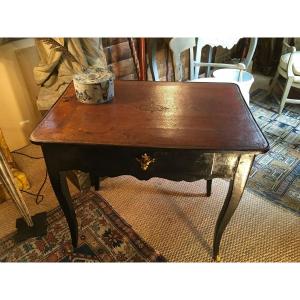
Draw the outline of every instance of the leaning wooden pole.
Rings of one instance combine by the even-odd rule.
[[[139,38],[139,55],[140,69],[141,77],[140,75],[140,80],[146,80],[146,53],[145,42],[145,38]]]
[[[139,60],[135,45],[134,40],[133,38],[129,38],[129,43],[130,47],[134,62],[136,69],[137,75],[139,80],[141,80],[141,76]]]

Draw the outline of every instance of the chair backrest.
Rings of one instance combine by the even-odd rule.
[[[194,38],[174,38],[170,40],[169,46],[173,53],[173,57],[175,72],[175,81],[183,81],[183,67],[180,58],[181,53],[189,48],[190,54],[190,80],[197,79],[199,75],[200,66],[222,68],[236,68],[242,70],[246,70],[248,67],[253,57],[256,48],[257,42],[257,38],[251,38],[249,47],[247,55],[243,63],[234,64],[212,63],[211,61],[212,47],[219,46],[219,45],[230,49],[237,43],[239,39],[228,39],[224,40],[212,38],[213,39],[204,39],[199,37],[197,40]],[[203,47],[207,45],[211,46],[208,58],[208,62],[201,62],[201,55]],[[195,58],[194,57],[194,48],[196,45],[196,49]],[[208,70],[208,77],[209,75],[209,68]]]
[[[283,40],[281,52],[281,55],[288,53],[294,52],[292,51],[294,48],[294,51],[300,51],[300,38],[284,38]]]
[[[286,78],[287,76],[289,79],[293,78],[293,82],[295,80],[297,81],[293,83],[293,86],[298,88],[300,87],[299,80],[300,76],[297,70],[298,69],[299,71],[299,57],[298,55],[300,51],[297,51],[298,43],[299,41],[294,39],[288,38],[284,38],[283,40],[282,51],[282,58],[281,57],[280,61],[277,69],[282,76]],[[289,55],[286,63],[288,67],[282,67],[281,62],[281,58],[284,62],[285,53],[286,55],[287,53],[291,54]],[[294,46],[290,45],[293,44]]]

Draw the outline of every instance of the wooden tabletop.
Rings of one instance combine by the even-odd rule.
[[[246,151],[263,152],[267,151],[269,146],[267,141],[261,132],[242,96],[237,85],[229,83],[163,82],[138,81],[115,81],[115,97],[111,103],[94,105],[84,104],[77,101],[72,83],[36,128],[31,135],[31,141],[36,144],[55,143],[126,146],[163,148],[194,149],[214,151]]]

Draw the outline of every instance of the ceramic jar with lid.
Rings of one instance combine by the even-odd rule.
[[[73,81],[77,98],[80,102],[88,104],[99,104],[111,101],[114,96],[114,78],[113,73],[106,69],[94,67],[90,67],[81,73],[78,73],[73,76]]]

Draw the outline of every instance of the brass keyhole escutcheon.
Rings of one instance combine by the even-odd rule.
[[[155,162],[155,158],[151,158],[148,154],[144,153],[146,154],[141,155],[141,158],[136,158],[136,159],[140,164],[141,167],[143,171],[146,171],[149,167],[150,164]]]

